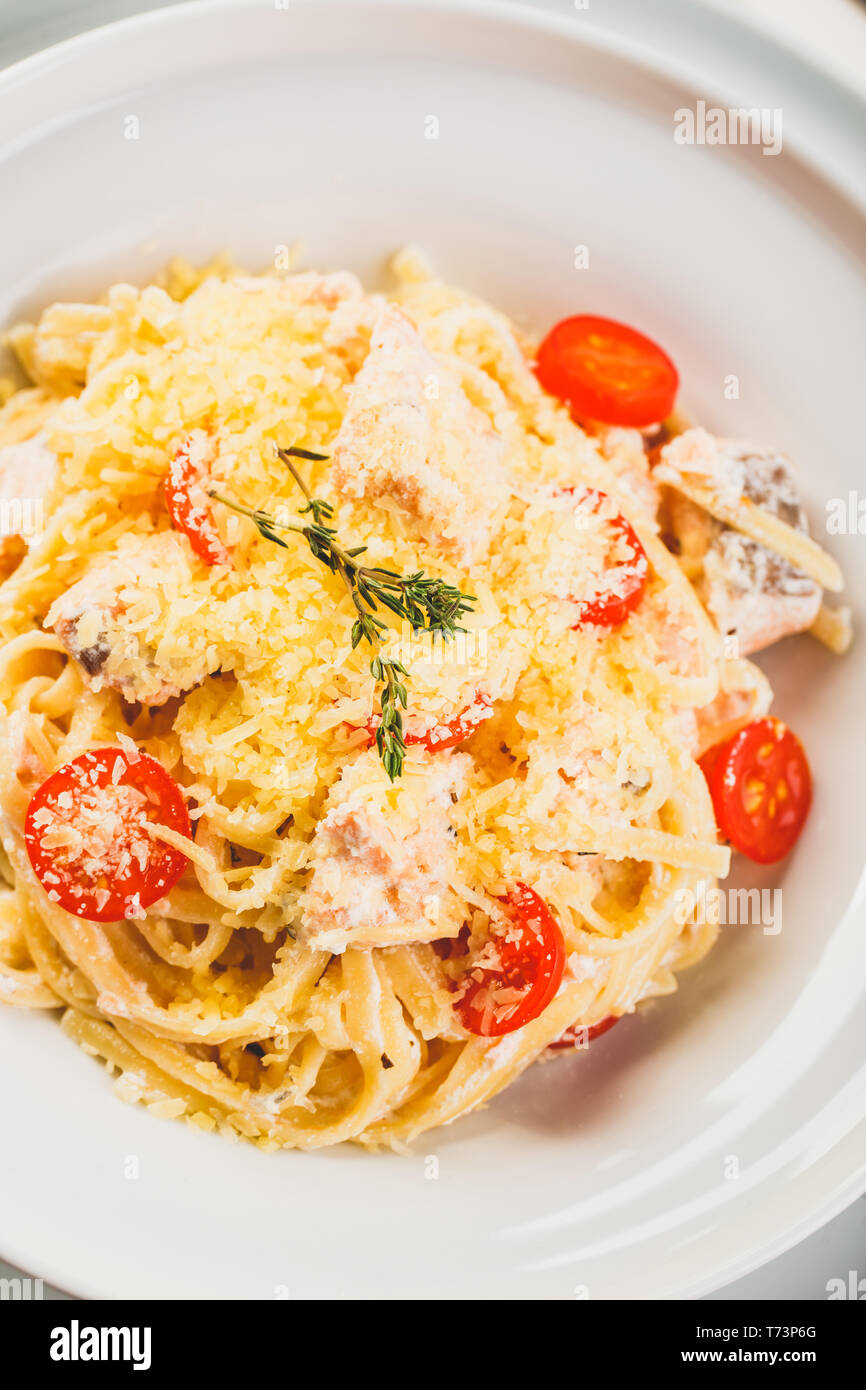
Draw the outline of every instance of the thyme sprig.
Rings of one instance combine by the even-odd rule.
[[[403,730],[401,707],[404,711],[408,705],[406,685],[398,677],[409,675],[400,663],[377,655],[372,661],[370,668],[375,680],[382,683],[381,700],[381,719],[376,732],[376,745],[385,770],[392,782],[401,775],[406,748]]]
[[[293,460],[325,461],[329,456],[293,446],[276,450],[306,499],[296,514],[312,518],[304,524],[283,521],[261,508],[250,508],[213,488],[208,496],[252,520],[262,537],[284,548],[289,548],[281,533],[294,533],[304,537],[313,556],[343,580],[356,610],[351,635],[353,651],[363,640],[376,649],[381,646],[389,629],[380,612],[380,606],[410,623],[414,631],[437,631],[447,640],[466,629],[459,625],[463,615],[471,610],[476,598],[419,570],[407,576],[386,567],[362,565],[358,559],[368,548],[362,545],[347,549],[339,542],[337,530],[328,524],[335,517],[332,503],[313,496]],[[391,782],[401,775],[406,751],[402,713],[409,705],[403,665],[377,652],[369,667],[375,681],[380,687],[381,718],[376,731],[376,746]]]

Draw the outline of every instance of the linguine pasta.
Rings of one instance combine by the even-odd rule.
[[[532,374],[532,349],[500,313],[432,279],[414,256],[402,255],[392,296],[368,295],[350,274],[246,277],[221,268],[196,278],[185,267],[163,287],[113,286],[100,306],[55,305],[11,337],[29,381],[0,412],[0,459],[22,445],[29,480],[39,449],[51,468],[39,531],[4,541],[0,613],[0,788],[5,886],[0,897],[0,998],[8,1004],[61,1011],[63,1031],[109,1067],[118,1095],[170,1117],[272,1146],[311,1148],[347,1141],[397,1147],[486,1103],[570,1030],[591,1028],[677,986],[678,974],[711,948],[717,928],[683,919],[682,901],[729,870],[698,752],[767,710],[770,690],[754,665],[728,649],[682,560],[666,543],[663,499],[639,431],[579,426]],[[192,833],[152,821],[148,840],[183,857],[184,871],[165,895],[110,922],[79,917],[35,870],[24,838],[28,805],[49,775],[95,748],[154,758],[183,790]],[[333,526],[376,565],[436,576],[475,600],[450,642],[390,617],[383,650],[408,670],[407,745],[401,776],[391,780],[372,740],[379,706],[368,651],[351,643],[352,604],[345,586],[294,533],[275,546],[247,516],[211,501],[208,485],[187,504],[192,524],[215,526],[218,563],[206,563],[166,513],[164,483],[180,445],[219,492],[292,526],[305,499],[275,449],[293,445],[324,457],[299,464],[311,493],[334,503]],[[507,900],[517,883],[543,898],[561,933],[566,961],[553,996],[537,1016],[500,1036],[473,1034],[458,1007],[465,972],[508,925]],[[574,594],[593,590],[605,558],[574,508],[576,489],[601,491],[638,536],[649,566],[644,598],[617,627],[575,627]],[[835,585],[836,570],[814,543],[735,497],[708,511]],[[665,496],[701,504],[699,485],[668,466]],[[445,746],[455,715],[475,708],[459,746]]]

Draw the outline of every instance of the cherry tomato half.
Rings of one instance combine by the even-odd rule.
[[[679,384],[678,374],[670,358],[656,343],[633,328],[606,318],[589,315],[576,315],[554,325],[538,349],[536,373],[543,388],[567,404],[576,416],[613,425],[642,428],[661,421],[672,412]]]
[[[596,1024],[592,1025],[587,1028],[577,1025],[572,1026],[549,1046],[553,1049],[564,1049],[568,1048],[581,1050],[591,1041],[605,1033],[619,1021],[621,1016],[617,1015],[611,1015]]]
[[[212,443],[205,430],[194,430],[186,437],[173,455],[165,481],[166,504],[173,527],[186,535],[196,555],[207,565],[231,564],[230,553],[220,537],[213,518],[208,491],[212,453]]]
[[[461,996],[455,1006],[465,1028],[471,1033],[486,1037],[501,1036],[522,1027],[540,1015],[554,997],[561,981],[565,964],[565,947],[561,931],[549,908],[540,896],[524,884],[518,883],[505,900],[511,921],[505,933],[492,939],[485,950],[495,957],[495,962],[469,967]]]
[[[33,793],[25,820],[25,844],[33,868],[48,896],[74,915],[96,922],[120,921],[155,903],[180,877],[188,861],[181,852],[151,837],[146,828],[147,822],[159,824],[190,837],[190,820],[182,790],[160,763],[148,755],[131,756],[117,747],[108,747],[86,753],[58,769]]]
[[[616,511],[607,494],[591,488],[566,488],[564,492],[573,493],[575,498],[575,525],[587,528],[591,525],[603,527],[607,535],[610,559],[603,584],[589,596],[572,596],[572,601],[578,605],[579,621],[573,625],[575,630],[587,625],[613,627],[621,625],[640,602],[647,584],[649,569],[648,559],[640,540],[628,520]]]
[[[441,722],[422,734],[404,730],[404,740],[407,746],[423,746],[430,752],[438,752],[451,749],[466,741],[493,712],[489,696],[479,691],[471,704],[449,720]],[[366,725],[372,745],[381,719],[381,715],[373,715]]]
[[[730,739],[710,748],[699,760],[709,786],[719,830],[732,846],[756,862],[766,864],[777,862],[790,851],[803,829],[812,801],[812,778],[805,751],[796,736],[777,718],[763,718],[747,725]]]

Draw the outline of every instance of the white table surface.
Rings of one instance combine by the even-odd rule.
[[[693,0],[697,3],[728,9],[803,52],[809,53],[841,80],[863,91],[866,86],[866,6],[858,0]],[[828,1280],[840,1278],[846,1281],[851,1270],[866,1278],[866,1195],[847,1210],[784,1255],[710,1296],[710,1300],[826,1300]],[[0,0],[0,68],[62,39],[116,19],[143,11],[167,7],[179,0]],[[523,0],[533,6],[571,11],[574,0]],[[617,0],[590,0],[590,6],[616,19]],[[0,1260],[0,1279],[20,1272]],[[66,1294],[46,1286],[44,1292],[47,1299],[64,1299]],[[631,5],[624,0],[619,10],[625,22]]]

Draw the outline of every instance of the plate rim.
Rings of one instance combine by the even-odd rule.
[[[819,147],[809,128],[825,121],[821,102],[814,97],[811,84],[801,85],[807,73],[827,93],[866,120],[866,88],[861,92],[791,41],[749,21],[745,14],[722,9],[712,0],[658,0],[676,19],[678,34],[693,50],[685,59],[651,41],[652,28],[644,23],[638,36],[623,33],[604,19],[581,19],[582,34],[576,34],[575,21],[549,8],[551,0],[367,0],[290,0],[292,9],[334,7],[371,8],[403,14],[411,10],[497,21],[593,46],[694,89],[698,80],[708,95],[731,103],[746,100],[748,95],[730,76],[722,77],[695,56],[695,44],[706,62],[706,49],[698,32],[710,19],[715,29],[733,41],[741,54],[743,42],[759,52],[758,63],[780,59],[791,68],[789,88],[801,106],[808,104],[810,118],[785,136],[786,148],[866,215],[866,170],[861,141],[849,139],[850,122],[836,117],[833,143]],[[73,62],[78,56],[101,46],[167,27],[179,29],[202,18],[247,10],[262,12],[261,0],[184,0],[178,4],[152,9],[105,23],[44,47],[0,70],[0,107],[16,85]],[[722,56],[714,46],[713,62]],[[646,8],[637,8],[636,15],[646,14]]]

